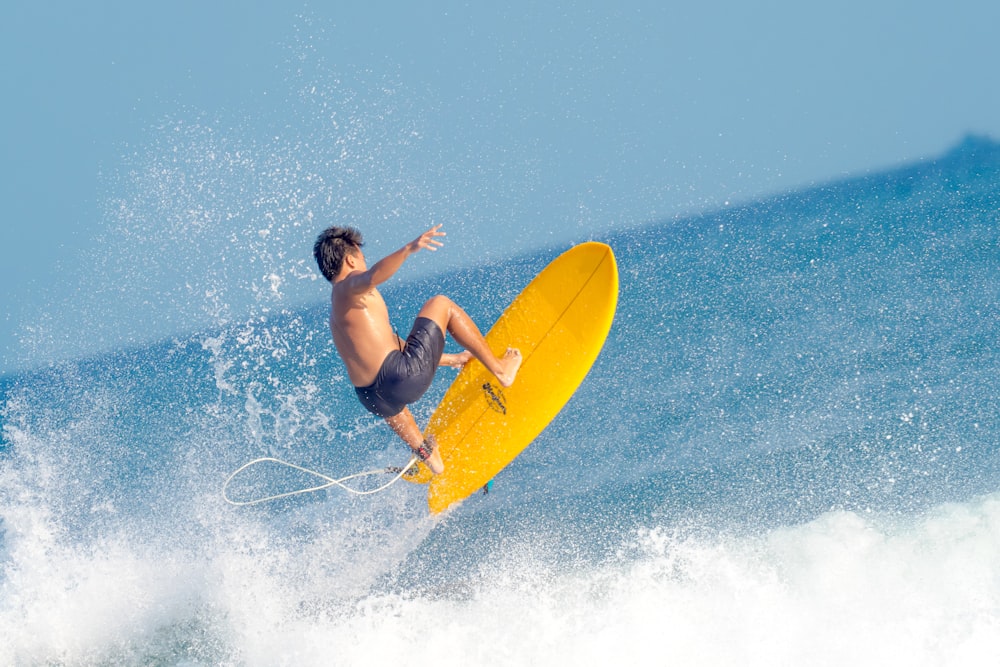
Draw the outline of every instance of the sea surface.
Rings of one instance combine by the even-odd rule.
[[[1000,144],[971,136],[937,158],[703,214],[595,237],[615,249],[621,274],[620,303],[607,344],[583,385],[555,421],[496,480],[491,494],[475,496],[440,518],[427,516],[425,488],[403,482],[363,498],[336,488],[245,508],[226,504],[220,490],[229,473],[254,457],[272,456],[334,476],[406,463],[407,453],[386,428],[358,405],[329,339],[323,300],[303,308],[266,309],[216,328],[0,379],[0,665],[995,665],[1000,658]],[[416,280],[394,279],[384,290],[395,326],[406,329],[423,300],[441,290],[452,296],[486,329],[534,274],[566,246]],[[276,493],[314,483],[296,471],[264,466],[238,478],[237,493]],[[444,368],[414,413],[425,422],[455,373]]]

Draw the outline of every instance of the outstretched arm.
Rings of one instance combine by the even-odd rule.
[[[425,232],[411,242],[377,262],[366,271],[353,280],[359,289],[366,290],[383,283],[395,274],[403,264],[407,258],[422,249],[435,251],[444,244],[436,239],[437,237],[446,236],[444,232],[439,231],[442,225],[438,224]]]

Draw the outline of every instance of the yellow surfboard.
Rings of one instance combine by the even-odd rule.
[[[431,513],[439,513],[480,489],[526,448],[559,412],[584,379],[603,346],[611,326],[618,298],[618,271],[611,247],[601,243],[589,242],[574,247],[553,260],[508,307],[485,337],[494,354],[501,354],[509,347],[519,348],[524,359],[513,386],[504,389],[481,363],[473,359],[457,376],[430,419],[425,435],[435,435],[446,470],[435,477],[422,463],[408,481],[429,484],[428,501]]]

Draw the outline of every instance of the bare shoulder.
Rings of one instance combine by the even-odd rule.
[[[358,301],[362,299],[366,293],[370,291],[372,287],[370,277],[367,271],[355,271],[333,285],[333,294],[335,299],[348,299]]]
[[[348,283],[350,277],[334,286],[331,305],[334,318],[348,318],[365,313],[367,318],[372,318],[388,320],[387,308],[381,294],[376,287],[363,281]]]

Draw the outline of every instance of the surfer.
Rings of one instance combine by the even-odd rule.
[[[330,326],[336,349],[343,361],[360,402],[372,413],[383,418],[393,430],[436,475],[444,471],[443,462],[432,438],[424,439],[408,406],[418,400],[428,389],[438,366],[461,367],[475,356],[505,388],[512,384],[523,359],[518,349],[508,348],[501,358],[493,354],[476,325],[464,310],[444,295],[436,295],[424,303],[406,340],[400,339],[390,324],[387,307],[377,287],[394,275],[408,257],[423,249],[435,251],[444,244],[437,238],[445,235],[438,224],[368,268],[362,249],[362,235],[352,227],[330,227],[320,234],[314,245],[314,256],[322,273],[332,284]],[[444,333],[449,332],[464,351],[457,354],[444,354]]]

